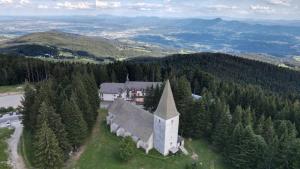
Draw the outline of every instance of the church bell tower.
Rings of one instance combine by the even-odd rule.
[[[161,154],[165,155],[165,156],[169,154],[170,149],[174,148],[178,148],[177,145],[178,138],[179,118],[179,114],[176,107],[171,88],[169,81],[170,80],[167,80],[164,88],[163,93],[160,99],[160,101],[156,110],[154,113],[154,146]]]

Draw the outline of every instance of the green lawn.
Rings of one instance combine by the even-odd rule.
[[[8,148],[7,145],[6,141],[10,136],[13,132],[13,130],[12,129],[4,128],[0,128],[0,168],[3,169],[9,169],[9,168],[6,164],[6,163],[8,159],[7,148]]]
[[[24,85],[11,85],[9,86],[0,86],[0,93],[17,92],[23,92],[24,88]]]
[[[202,165],[202,169],[227,169],[222,162],[221,156],[213,152],[207,142],[200,140],[186,141],[185,146],[188,150],[190,154],[187,156],[180,154],[172,156],[164,157],[162,156],[153,149],[147,156],[142,150],[135,149],[135,156],[132,160],[127,163],[120,162],[118,158],[118,147],[120,142],[120,138],[110,133],[108,128],[103,120],[102,120],[100,125],[98,125],[99,129],[95,132],[88,142],[87,146],[85,151],[80,158],[70,169],[184,169],[186,164],[190,164],[194,161]],[[101,120],[104,119],[106,112],[102,110],[100,114]],[[192,156],[194,153],[194,157],[198,154],[198,160],[193,160]]]

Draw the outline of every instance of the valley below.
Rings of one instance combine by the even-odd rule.
[[[299,69],[300,63],[299,59],[300,49],[300,25],[283,24],[279,21],[269,22],[240,21],[224,20],[219,18],[213,19],[177,19],[149,17],[131,18],[132,17],[98,16],[92,17],[84,16],[67,18],[61,17],[42,17],[38,18],[32,17],[19,17],[15,18],[5,17],[0,17],[0,48],[0,52],[4,53],[38,58],[55,61],[66,61],[88,63],[107,63],[117,60],[122,60],[141,56],[144,57],[160,57],[179,53],[183,54],[203,52],[225,53],[270,63],[280,66]]]

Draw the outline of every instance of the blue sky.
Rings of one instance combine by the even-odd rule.
[[[126,16],[148,16],[171,17],[189,17],[212,18],[216,17],[229,18],[240,18],[263,19],[271,19],[300,20],[300,0],[0,0],[0,15],[81,15],[95,15],[104,14]]]

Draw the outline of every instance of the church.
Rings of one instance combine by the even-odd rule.
[[[156,110],[153,114],[133,104],[122,99],[117,99],[110,105],[108,110],[108,114],[106,118],[107,123],[110,127],[110,131],[118,136],[125,137],[131,137],[136,144],[136,148],[143,148],[147,154],[153,148],[165,156],[171,153],[175,153],[181,149],[183,149],[184,143],[183,138],[178,135],[179,122],[179,118],[180,114],[177,110],[169,81],[167,80],[161,97],[158,106]]]

